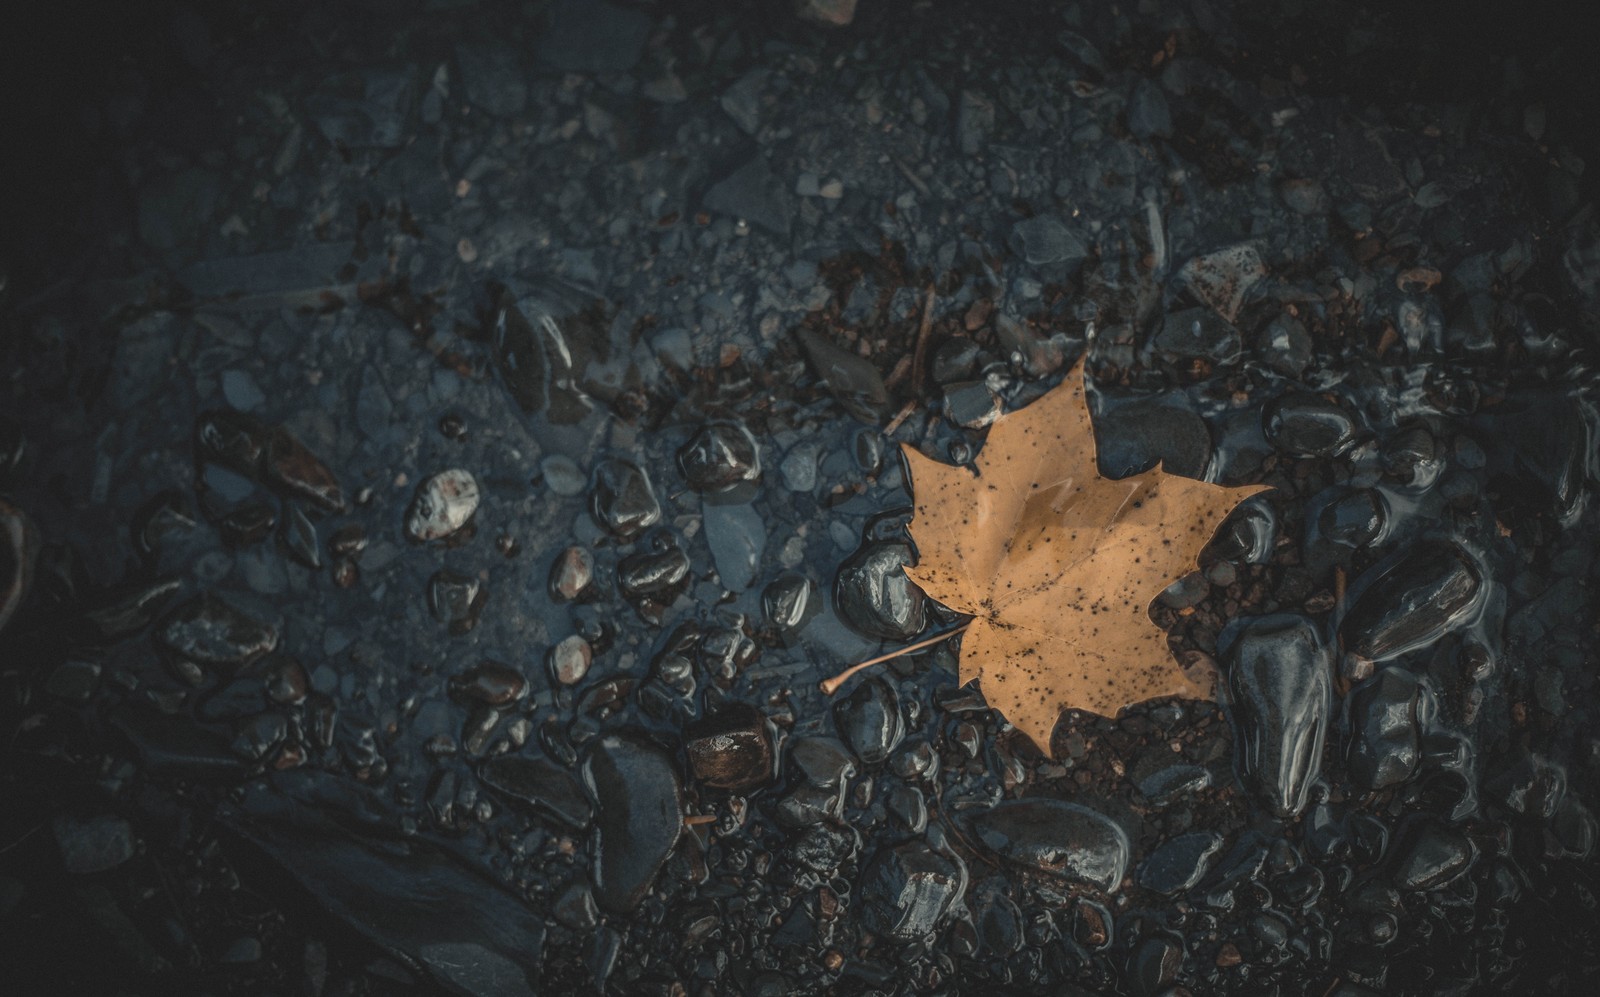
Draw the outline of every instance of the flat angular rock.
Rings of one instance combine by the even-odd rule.
[[[601,0],[557,0],[547,7],[547,20],[536,51],[541,66],[561,72],[600,73],[622,73],[632,68],[638,61],[651,30],[651,19],[644,11]]]
[[[483,783],[515,805],[543,819],[553,821],[573,831],[582,831],[590,825],[593,815],[591,802],[577,779],[564,768],[544,759],[517,755],[502,755],[486,761],[478,772]]]
[[[123,818],[111,814],[81,819],[64,815],[54,818],[52,825],[64,866],[68,872],[77,875],[86,875],[103,872],[121,865],[135,854],[135,842],[131,825]]]
[[[583,774],[599,805],[591,841],[592,875],[597,901],[603,910],[620,916],[632,912],[641,902],[678,839],[682,829],[683,812],[678,772],[667,755],[635,734],[609,734],[597,740],[584,761]]]
[[[355,929],[405,966],[424,972],[449,992],[494,997],[533,997],[538,993],[545,928],[542,917],[487,876],[423,840],[383,834],[379,827],[352,827],[349,819],[336,823],[319,808],[288,801],[267,788],[251,794],[237,810],[231,808],[222,820],[239,843],[255,850],[282,870],[285,879],[306,891],[314,905]]]
[[[1012,247],[1031,265],[1049,265],[1080,261],[1088,256],[1089,248],[1082,238],[1054,215],[1040,215],[1015,223],[1012,232]]]
[[[913,841],[880,851],[867,864],[861,876],[862,916],[871,931],[906,941],[932,936],[953,905],[961,900],[967,884],[967,869],[955,859],[932,850],[925,844]]]
[[[239,667],[273,650],[279,641],[275,626],[252,618],[217,596],[205,593],[180,606],[163,623],[156,634],[159,642],[174,653],[201,666]]]
[[[763,156],[757,155],[708,189],[704,197],[704,205],[709,210],[743,219],[775,235],[787,237],[790,233],[793,208],[787,188],[772,172]]]
[[[526,110],[528,95],[527,83],[514,50],[501,42],[485,43],[460,43],[455,48],[456,62],[462,78],[468,100],[488,114],[499,117],[513,117]]]
[[[720,581],[727,591],[737,593],[748,589],[755,580],[767,541],[766,527],[762,516],[751,505],[718,505],[707,501],[703,507],[703,526]]]

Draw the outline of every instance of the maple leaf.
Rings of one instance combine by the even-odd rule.
[[[1267,486],[1225,487],[1153,470],[1115,480],[1097,472],[1095,444],[1081,359],[1063,383],[1023,409],[997,419],[972,467],[942,464],[905,445],[915,505],[910,531],[921,557],[906,573],[930,597],[973,618],[963,634],[958,678],[963,686],[976,678],[988,702],[1049,755],[1051,733],[1062,709],[1080,709],[1111,717],[1133,703],[1168,695],[1212,699],[1214,674],[1187,675],[1170,655],[1165,634],[1147,614],[1152,600],[1179,576],[1195,568],[1197,556],[1235,505]]]

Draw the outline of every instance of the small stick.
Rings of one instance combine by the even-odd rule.
[[[847,681],[857,673],[873,665],[914,652],[938,643],[967,629],[973,620],[969,620],[958,627],[907,646],[854,665],[835,676],[819,683],[820,690],[826,695],[831,696]]]
[[[892,437],[898,428],[916,411],[917,404],[914,399],[905,404],[885,428],[883,432],[885,437]]]
[[[904,161],[896,156],[893,160],[900,171],[922,196],[926,197],[931,196],[931,190],[925,181],[918,177]]]
[[[927,286],[923,313],[914,350],[911,371],[911,388],[913,392],[921,390],[924,371],[924,362],[927,342],[931,328],[935,302],[935,286],[931,283]]]

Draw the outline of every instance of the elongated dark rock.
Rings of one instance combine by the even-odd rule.
[[[1485,596],[1482,568],[1460,545],[1452,541],[1432,540],[1418,542],[1379,576],[1366,584],[1338,625],[1346,648],[1365,658],[1380,662],[1428,645],[1468,619],[1479,609]]]
[[[1235,765],[1242,783],[1261,804],[1280,818],[1296,815],[1305,807],[1310,784],[1320,764],[1332,702],[1332,651],[1311,619],[1290,613],[1250,619],[1240,626],[1227,650],[1229,700],[1227,710],[1235,732]]]
[[[1021,867],[1088,884],[1107,892],[1115,890],[1127,870],[1130,850],[1128,839],[1120,827],[1104,815],[1081,805],[1053,799],[1035,798],[1002,803],[973,821],[978,839],[1001,858]]]

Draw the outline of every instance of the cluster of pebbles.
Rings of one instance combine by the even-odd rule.
[[[1236,3],[1022,4],[1012,11],[809,0],[793,21],[665,3],[556,0],[506,14],[469,1],[404,4],[383,26],[308,4],[288,29],[227,4],[147,29],[170,74],[123,62],[91,110],[116,158],[106,231],[84,235],[81,275],[2,300],[7,390],[0,398],[0,793],[0,952],[43,987],[331,995],[404,993],[1334,995],[1576,992],[1600,964],[1595,867],[1600,760],[1594,679],[1600,243],[1580,143],[1509,59],[1483,90],[1347,93],[1326,55],[1390,67],[1410,43],[1368,12],[1278,14],[1283,38],[1329,37],[1297,57],[1255,53],[1260,28]],[[1218,668],[1222,702],[1150,701],[1113,718],[1064,714],[1046,756],[956,678],[953,641],[890,661],[825,697],[817,682],[852,663],[960,623],[907,580],[909,491],[898,448],[968,463],[995,419],[1047,391],[1087,353],[1103,474],[1153,467],[1229,484],[1266,483],[1151,608],[1184,665]]]

